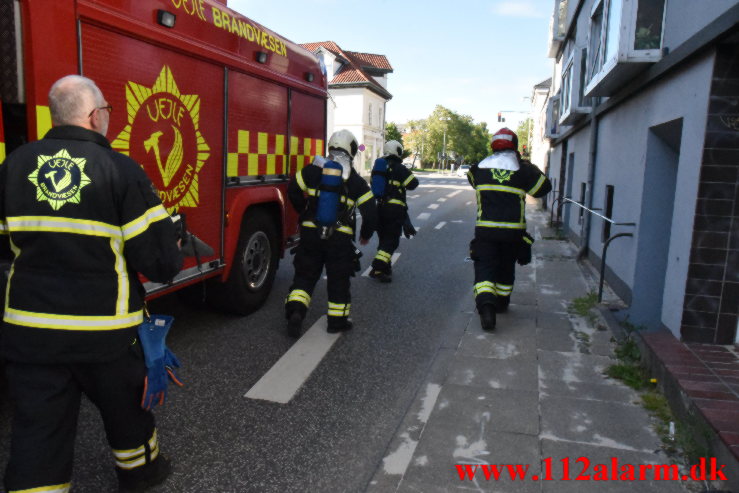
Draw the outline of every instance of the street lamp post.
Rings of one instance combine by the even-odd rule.
[[[441,169],[443,173],[446,169],[446,125],[445,123],[444,130],[443,139],[442,162],[442,163]],[[449,117],[440,117],[439,120],[442,121],[448,121],[452,119]]]

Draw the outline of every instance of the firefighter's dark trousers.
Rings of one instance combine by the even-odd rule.
[[[519,242],[491,241],[479,238],[475,238],[470,245],[470,253],[474,263],[475,279],[474,292],[477,309],[486,304],[492,304],[498,307],[508,306],[515,278],[515,264],[518,252]]]
[[[142,356],[133,347],[128,349],[117,360],[101,363],[51,364],[47,365],[6,361],[6,373],[13,410],[12,433],[9,458],[4,481],[5,491],[12,492],[41,488],[45,491],[64,492],[71,485],[75,438],[82,393],[86,395],[98,409],[102,418],[108,442],[112,449],[118,471],[130,471],[149,464],[159,453],[153,415],[140,407],[146,370]]]
[[[386,205],[379,208],[379,222],[377,232],[379,240],[377,253],[372,262],[372,269],[389,274],[392,272],[392,265],[391,260],[393,254],[399,245],[402,228],[406,213],[405,209],[398,205]]]
[[[327,276],[328,314],[328,324],[339,326],[345,324],[350,313],[351,302],[350,287],[350,278],[354,272],[354,247],[351,236],[336,230],[328,239],[322,240],[316,228],[302,227],[300,242],[293,261],[295,273],[292,285],[286,301],[286,315],[288,319],[293,311],[297,310],[303,319],[310,304],[314,288],[325,266]]]

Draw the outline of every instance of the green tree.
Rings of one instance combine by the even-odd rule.
[[[444,162],[438,158],[444,150],[444,142],[446,137],[447,168],[452,161],[457,164],[479,162],[489,153],[489,143],[491,137],[485,122],[477,123],[468,115],[462,115],[438,104],[427,119],[408,121],[408,131],[405,136],[408,150],[420,156],[421,163],[415,166],[440,168]]]
[[[403,147],[404,151],[402,156],[403,160],[411,154],[411,150],[407,149],[404,143],[403,136],[395,123],[391,122],[386,123],[385,130],[385,142],[389,141],[394,140],[398,141]]]
[[[518,149],[521,154],[528,159],[530,155],[531,149],[529,148],[530,132],[533,126],[533,121],[531,118],[527,118],[520,123],[516,131],[518,138],[519,145]]]

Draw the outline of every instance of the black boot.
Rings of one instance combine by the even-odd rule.
[[[347,318],[343,317],[328,317],[327,330],[328,333],[335,333],[348,331],[352,329],[353,325]]]
[[[162,455],[160,455],[150,463],[130,470],[124,470],[116,467],[119,484],[119,493],[136,493],[143,492],[152,487],[164,482],[171,472],[171,465],[168,459]]]
[[[380,270],[374,270],[374,269],[370,272],[369,276],[374,279],[376,279],[383,283],[388,283],[392,282],[392,278],[391,274],[385,272]]]
[[[485,331],[494,331],[496,324],[496,317],[495,306],[492,304],[484,304],[478,308],[482,329]]]
[[[510,296],[498,296],[496,299],[496,310],[495,308],[496,313],[503,313],[507,312],[510,302]]]
[[[295,310],[290,313],[288,317],[288,321],[287,328],[288,336],[294,338],[298,338],[301,336],[302,328],[303,316],[299,311]]]

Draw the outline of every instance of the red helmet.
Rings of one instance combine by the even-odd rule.
[[[518,148],[518,139],[516,134],[509,129],[504,127],[499,130],[494,134],[490,145],[492,150],[494,151],[508,150],[506,149],[517,150]]]

